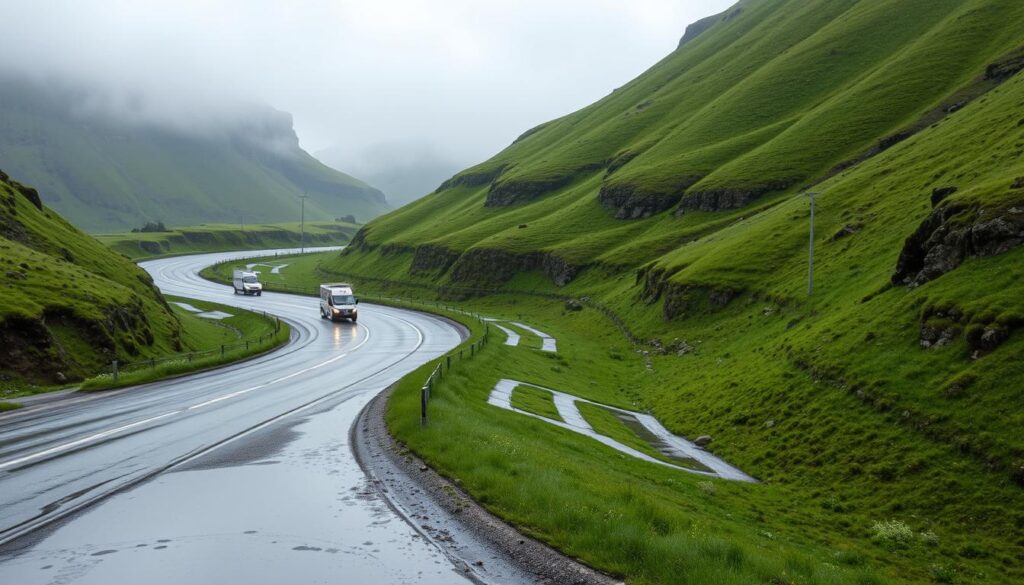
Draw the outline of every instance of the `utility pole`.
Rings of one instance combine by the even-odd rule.
[[[304,207],[305,199],[309,196],[305,193],[300,197],[301,205],[301,221],[300,244],[300,253],[304,254]]]
[[[245,230],[244,217],[244,213],[240,215],[240,221],[241,231],[244,235]]]
[[[815,197],[821,194],[818,192],[807,192],[806,194],[810,200],[810,231],[809,246],[808,269],[808,296],[813,295],[814,249],[814,233],[815,211]]]

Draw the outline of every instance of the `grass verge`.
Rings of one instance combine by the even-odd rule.
[[[182,323],[185,339],[194,351],[129,364],[119,365],[119,372],[116,380],[112,372],[101,374],[87,380],[81,385],[81,389],[87,391],[104,390],[146,383],[201,371],[251,358],[272,350],[288,341],[291,327],[273,317],[217,303],[168,296],[168,299]],[[221,311],[232,315],[221,320],[206,319],[176,304],[181,302],[203,311]]]
[[[511,396],[511,405],[515,408],[554,420],[559,421],[563,420],[559,414],[555,405],[551,393],[531,386],[521,385],[514,389]]]

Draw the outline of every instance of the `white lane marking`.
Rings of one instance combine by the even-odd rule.
[[[349,355],[349,353],[367,343],[370,337],[370,331],[364,324],[359,324],[366,332],[365,338],[358,344],[345,353],[315,365],[282,377],[270,382],[220,396],[188,407],[184,409],[166,413],[95,434],[50,448],[46,450],[30,454],[14,460],[0,463],[0,469],[6,468],[63,451],[107,437],[144,424],[221,402],[288,379],[316,369],[339,360]],[[422,337],[417,328],[417,332],[422,342]]]
[[[0,469],[20,464],[35,459],[62,451],[106,437],[129,429],[174,415],[184,411],[179,410],[172,412],[163,414],[105,431],[51,448],[0,464]]]
[[[520,335],[512,330],[501,325],[495,324],[495,326],[506,334],[507,338],[504,345],[513,346],[517,346],[520,341]]]
[[[536,335],[542,339],[542,351],[551,352],[556,352],[557,350],[556,340],[548,334],[529,326],[518,322],[512,322],[512,324]]]
[[[354,347],[344,353],[325,361],[281,377],[263,384],[217,397],[195,405],[189,406],[186,410],[195,410],[225,400],[236,397],[261,388],[281,382],[332,363],[348,356],[350,352],[358,349],[368,341],[371,335],[370,330],[360,323],[359,326],[366,330],[366,335],[362,341]]]

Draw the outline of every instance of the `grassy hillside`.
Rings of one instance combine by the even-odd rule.
[[[444,432],[395,427],[435,465],[464,480],[467,490],[543,538],[640,582],[688,579],[683,565],[666,565],[655,560],[675,549],[682,557],[694,527],[722,525],[724,538],[742,549],[738,582],[845,582],[808,569],[770,578],[741,560],[752,551],[807,552],[825,564],[869,565],[878,579],[898,582],[1014,583],[1024,579],[1024,441],[1018,432],[1024,398],[1024,4],[998,0],[931,2],[743,0],[657,65],[597,104],[532,130],[491,160],[458,175],[435,193],[367,225],[351,247],[318,265],[318,275],[346,275],[365,291],[383,280],[400,281],[407,293],[473,298],[486,291],[558,294],[605,306],[635,339],[640,368],[596,328],[600,313],[559,311],[559,303],[505,294],[471,302],[489,312],[533,316],[534,324],[567,340],[607,339],[609,361],[596,367],[570,355],[558,389],[651,410],[673,433],[714,437],[711,449],[766,483],[731,494],[728,506],[682,509],[697,484],[683,479],[668,485],[658,474],[616,467],[617,494],[631,505],[614,511],[628,516],[636,533],[615,535],[619,552],[566,533],[528,508],[536,482],[574,491],[580,501],[608,500],[573,471],[508,459],[509,443],[529,454],[538,448],[535,429],[524,429],[499,445],[468,421]],[[453,422],[481,419],[480,427],[507,426],[501,415],[476,404],[496,374],[492,366],[456,382],[444,403]],[[799,193],[812,185],[818,196],[815,223],[815,294],[807,296],[808,198]],[[515,471],[520,490],[500,496],[496,470]],[[549,439],[569,459],[579,450],[569,439]],[[458,437],[478,450],[470,460],[447,437]],[[676,510],[659,512],[655,501],[680,499]],[[574,509],[578,522],[597,526],[586,510]],[[552,375],[532,365],[525,376]],[[569,505],[555,497],[544,510]]]
[[[298,223],[279,224],[237,225],[221,224],[171,228],[164,232],[130,232],[95,235],[96,239],[116,251],[134,260],[170,255],[202,252],[299,247],[303,241],[301,227]],[[347,244],[358,229],[358,225],[345,222],[307,222],[305,226],[305,246],[326,246]]]
[[[83,378],[106,366],[113,359],[128,361],[184,350],[181,325],[152,284],[150,277],[131,262],[75,228],[39,201],[36,191],[0,174],[0,291],[0,379],[4,385],[22,382],[54,384]]]
[[[175,225],[194,225],[205,223],[251,223],[299,220],[299,196],[307,192],[306,219],[329,221],[349,214],[364,222],[388,209],[382,193],[357,179],[323,165],[300,148],[288,114],[265,108],[240,114],[240,119],[211,122],[212,128],[180,130],[139,122],[124,122],[88,108],[91,100],[100,98],[78,88],[43,86],[21,79],[5,78],[0,86],[0,162],[11,176],[42,190],[47,204],[87,231],[127,230],[153,220]]]

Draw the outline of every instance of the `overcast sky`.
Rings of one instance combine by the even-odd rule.
[[[465,165],[488,158],[530,127],[593,102],[646,69],[674,49],[687,23],[726,9],[735,0],[529,0],[509,1],[453,0],[194,0],[0,0],[0,68],[94,83],[112,91],[143,92],[152,101],[154,116],[189,116],[241,100],[264,103],[292,113],[302,146],[312,153],[333,146],[356,159],[366,152],[380,152],[382,144],[432,150],[439,156]]]

